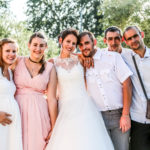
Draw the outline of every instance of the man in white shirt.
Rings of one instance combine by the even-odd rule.
[[[129,114],[131,99],[132,91],[130,77],[132,73],[124,62],[120,55],[117,53],[106,51],[102,51],[98,48],[95,48],[96,44],[96,40],[91,32],[82,32],[79,36],[79,48],[82,53],[85,57],[93,57],[94,61],[94,68],[87,69],[86,73],[87,89],[90,95],[96,103],[98,110],[102,112],[102,114],[106,127],[114,145],[115,149],[116,150],[128,150],[129,132],[129,131],[131,124]]]
[[[132,71],[133,72],[133,76],[131,77],[133,85],[133,93],[131,109],[130,113],[132,122],[131,123],[131,150],[150,150],[150,119],[146,118],[147,101],[146,99],[140,83],[139,80],[135,67],[132,57],[133,56],[134,56],[144,85],[148,97],[150,100],[150,48],[146,47],[143,41],[144,36],[144,32],[141,32],[139,28],[136,26],[130,26],[125,29],[123,36],[127,45],[133,50],[132,53],[123,53],[122,55],[124,59]]]
[[[118,27],[114,26],[112,26],[108,28],[105,30],[104,36],[105,35],[104,39],[104,43],[107,44],[107,48],[103,48],[102,50],[113,51],[113,52],[117,52],[121,54],[125,53],[129,53],[132,52],[131,49],[125,48],[123,48],[121,44],[123,41],[123,40],[122,36],[121,31]]]
[[[130,111],[131,119],[131,137],[130,144],[131,150],[149,150],[150,148],[150,119],[146,119],[146,113],[147,101],[144,94],[139,81],[138,77],[132,57],[133,56],[135,57],[144,85],[146,89],[147,95],[150,97],[150,67],[150,49],[146,47],[143,41],[144,35],[144,33],[140,31],[138,27],[134,26],[129,26],[124,32],[124,39],[126,43],[131,49],[128,49],[122,48],[121,43],[121,32],[119,28],[115,27],[109,27],[105,32],[105,36],[104,41],[107,45],[109,47],[103,50],[106,50],[118,52],[119,52],[134,74],[131,78],[133,85],[133,90],[132,103]],[[116,37],[120,37],[120,40],[114,40],[118,38]]]

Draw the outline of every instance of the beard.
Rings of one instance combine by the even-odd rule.
[[[96,49],[93,48],[92,50],[88,49],[85,49],[82,53],[84,57],[91,57],[95,54],[96,50]],[[86,51],[85,53],[83,52]]]
[[[113,44],[112,46],[111,44],[109,50],[112,51],[118,52],[119,48],[119,45],[117,44]]]
[[[90,57],[91,55],[91,51],[87,49],[86,48],[83,52],[83,56],[86,57]]]
[[[138,41],[134,41],[136,42],[131,43],[131,49],[136,50],[140,49],[141,47],[142,49],[142,44]],[[137,45],[135,48],[134,45]]]

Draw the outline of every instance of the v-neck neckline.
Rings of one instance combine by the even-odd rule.
[[[9,79],[6,77],[2,75],[5,80],[9,82],[12,82],[13,78],[12,80],[12,77],[11,71],[8,67]],[[2,73],[2,69],[0,67],[1,71],[1,75]]]
[[[38,75],[32,76],[32,75],[29,70],[27,66],[25,61],[25,57],[24,56],[23,61],[24,65],[26,69],[26,70],[28,73],[31,79],[33,79],[40,75],[40,73],[36,74]]]

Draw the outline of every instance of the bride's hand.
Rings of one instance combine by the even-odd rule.
[[[80,61],[84,68],[87,68],[94,67],[94,59],[91,57],[85,57],[81,54],[78,54],[78,57]]]

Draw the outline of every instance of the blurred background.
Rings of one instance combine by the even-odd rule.
[[[70,27],[78,29],[80,32],[86,30],[93,32],[98,42],[98,47],[103,47],[107,46],[103,43],[104,31],[107,27],[112,26],[117,26],[123,31],[127,26],[131,25],[135,25],[140,26],[141,30],[145,32],[145,44],[150,47],[150,0],[0,0],[0,39],[9,37],[15,39],[18,43],[20,48],[19,55],[28,55],[28,50],[27,46],[28,40],[30,36],[33,32],[38,31],[44,32],[48,39],[48,49],[46,53],[47,58],[53,57],[59,55],[59,50],[58,46],[57,37],[61,31],[65,29]],[[124,42],[122,46],[125,46]]]

